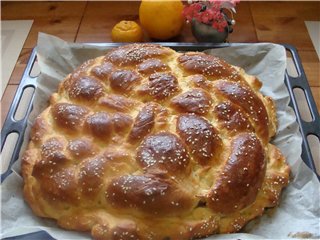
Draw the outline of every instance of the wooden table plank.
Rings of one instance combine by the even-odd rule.
[[[257,33],[258,41],[263,42],[288,43],[293,45],[300,50],[314,50],[313,46],[306,27],[304,21],[319,21],[320,4],[316,2],[315,3],[305,2],[293,2],[250,2],[250,5],[253,18]]]
[[[141,3],[137,1],[131,2],[122,1],[118,2],[109,1],[107,2],[88,2],[88,4],[81,23],[77,37],[76,42],[111,42],[111,30],[116,23],[122,20],[130,20],[137,21],[139,20],[138,11],[140,4]]]
[[[2,15],[1,18],[9,20],[18,19],[31,19],[45,17],[49,18],[61,16],[69,16],[71,17],[82,16],[85,10],[86,2],[82,1],[65,2],[61,1],[52,1],[48,2],[42,1],[38,2],[20,1],[9,1],[11,2],[2,1],[1,4],[2,11],[1,12]]]
[[[31,29],[23,48],[33,48],[36,44],[39,32],[43,32],[57,36],[65,40],[73,42],[75,39],[82,16],[85,10],[86,2],[11,2],[1,2],[2,10],[2,14],[1,19],[9,20],[20,19],[33,19],[34,21]]]
[[[31,54],[32,50],[31,48],[23,48],[19,56],[18,60],[11,75],[9,82],[9,84],[19,84],[23,74],[28,61]]]
[[[278,17],[276,16],[297,17],[301,19],[308,19],[311,21],[320,21],[320,14],[319,16],[320,9],[320,1],[250,1],[251,12],[255,15],[260,15]]]
[[[37,41],[39,32],[42,32],[56,36],[70,42],[74,42],[76,38],[77,33],[79,24],[80,24],[81,18],[80,16],[76,17],[54,17],[50,19],[44,18],[39,18],[35,19],[31,29],[28,37],[24,45],[24,48],[32,48],[36,46]]]
[[[258,41],[252,16],[250,8],[249,2],[240,2],[236,7],[237,12],[234,16],[236,23],[234,26],[234,30],[232,34],[230,34],[228,40],[231,42],[256,42]]]

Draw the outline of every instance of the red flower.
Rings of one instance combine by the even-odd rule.
[[[213,19],[212,12],[211,14],[209,10],[206,10],[202,12],[201,11],[200,16],[201,22],[206,24],[211,23],[209,22]]]
[[[199,13],[202,8],[202,5],[199,3],[193,3],[195,4],[191,4],[184,7],[182,14],[186,19],[190,21],[193,17]]]
[[[222,12],[223,7],[224,8],[233,8],[240,1],[238,0],[220,1],[222,0],[211,0],[207,1],[201,1],[187,5],[184,8],[182,14],[185,19],[189,21],[193,20],[194,19],[205,24],[209,24],[214,28],[221,32],[225,30],[224,29],[228,24]]]
[[[216,21],[212,23],[212,27],[216,29],[220,32],[224,31],[224,28],[227,27],[227,23],[225,19],[224,21],[218,22]]]

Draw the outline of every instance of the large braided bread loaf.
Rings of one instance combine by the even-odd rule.
[[[21,162],[24,181],[24,196],[36,215],[56,219],[61,227],[81,231],[90,231],[95,239],[125,240],[130,239],[187,239],[203,237],[216,233],[238,232],[248,221],[262,214],[265,208],[275,206],[278,202],[281,189],[288,184],[289,170],[282,153],[268,141],[276,133],[276,113],[273,101],[259,92],[261,83],[254,77],[216,57],[196,52],[178,53],[171,49],[151,44],[132,44],[113,49],[106,55],[86,62],[60,84],[58,92],[52,95],[49,107],[36,118],[31,133],[31,140]]]

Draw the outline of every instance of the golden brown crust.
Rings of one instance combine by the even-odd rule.
[[[242,80],[240,73],[234,67],[230,65],[220,58],[202,53],[185,53],[178,57],[178,60],[181,66],[185,71],[196,74],[201,74],[208,77],[213,77],[216,79],[227,79],[231,81],[238,81]]]
[[[159,59],[148,59],[142,62],[142,63],[138,65],[138,71],[143,74],[150,74],[163,71],[169,70],[169,66]]]
[[[225,101],[215,106],[214,111],[215,116],[218,121],[219,127],[221,129],[226,129],[229,133],[231,135],[235,135],[239,133],[240,132],[252,132],[254,129],[248,117],[247,118],[247,114],[242,111],[241,108],[232,103],[228,101]]]
[[[147,103],[139,112],[136,118],[133,126],[131,131],[129,135],[129,141],[132,142],[142,139],[149,133],[150,133],[153,127],[154,127],[156,106],[154,103]]]
[[[140,63],[149,58],[153,58],[155,57],[162,58],[172,52],[170,49],[162,47],[158,45],[148,44],[132,44],[117,48],[116,48],[107,54],[106,59],[115,64],[122,66],[134,66],[139,63]]]
[[[104,62],[100,64],[102,65],[98,65],[94,67],[91,69],[91,73],[96,77],[103,81],[107,81],[108,79],[108,78],[113,70],[113,64],[109,62]]]
[[[196,115],[190,114],[185,114],[179,116],[177,120],[177,131],[182,140],[189,147],[189,151],[196,161],[197,161],[202,165],[209,165],[213,163],[209,162],[216,156],[219,156],[222,149],[222,142],[220,138],[217,133],[217,131],[207,120],[202,117]]]
[[[170,179],[163,178],[152,175],[125,175],[114,179],[111,181],[106,190],[106,197],[108,202],[113,206],[121,211],[128,209],[132,209],[140,211],[148,215],[158,215],[169,216],[171,215],[176,216],[182,212],[189,211],[193,204],[193,200],[191,196],[176,185],[175,182]],[[132,213],[129,210],[128,213]]]
[[[68,80],[64,82],[64,86],[65,90],[68,94],[70,99],[77,101],[80,101],[89,103],[98,99],[99,98],[103,95],[103,86],[101,82],[100,81],[93,77],[83,76],[81,76],[76,78],[72,77],[68,79]]]
[[[242,85],[239,83],[232,82],[223,80],[222,82],[221,80],[214,83],[214,89],[220,94],[224,97],[228,99],[233,103],[241,107],[245,113],[249,115],[252,121],[255,126],[255,130],[265,145],[269,140],[269,119],[266,108],[262,100],[255,94],[253,90],[246,86]]]
[[[50,100],[51,105],[37,117],[31,131],[30,142],[22,160],[22,173],[24,180],[24,197],[36,215],[56,219],[60,227],[72,230],[89,231],[95,239],[117,240],[150,239],[186,239],[201,238],[212,234],[238,231],[250,220],[263,213],[264,208],[276,206],[282,189],[288,184],[290,170],[281,152],[269,142],[276,130],[276,113],[274,104],[271,98],[263,96],[259,91],[261,84],[258,79],[216,57],[200,53],[178,53],[168,48],[150,44],[132,44],[113,49],[105,56],[87,61],[66,77]]]
[[[129,92],[136,83],[140,80],[140,76],[135,72],[131,70],[117,70],[112,72],[109,78],[110,83],[110,87],[114,90],[124,93]]]
[[[236,136],[231,142],[230,154],[224,166],[208,196],[208,206],[215,211],[226,214],[238,211],[250,205],[256,198],[257,192],[261,187],[265,172],[265,159],[264,150],[260,142],[253,133],[243,133]]]
[[[176,174],[185,170],[188,166],[190,159],[189,155],[186,148],[182,142],[176,135],[166,132],[161,132],[157,134],[150,135],[144,139],[137,151],[137,161],[139,165],[147,170],[157,168],[155,169],[162,170]]]
[[[203,115],[207,114],[212,104],[212,102],[210,94],[205,91],[201,89],[192,89],[173,98],[172,98],[171,102],[172,106],[180,112],[191,113],[200,114],[198,115]]]
[[[83,120],[84,116],[88,113],[88,109],[79,105],[72,104],[66,103],[58,103],[54,105],[51,107],[52,115],[54,121],[57,126],[66,130],[77,131],[82,127],[84,121]]]
[[[149,76],[149,80],[147,84],[143,85],[142,86],[140,90],[141,95],[147,95],[149,96],[151,100],[157,100],[159,101],[164,100],[173,95],[179,90],[177,78],[172,74],[170,73],[154,73]]]

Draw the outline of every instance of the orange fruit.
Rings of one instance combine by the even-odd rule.
[[[165,40],[173,37],[178,35],[182,29],[183,23],[183,19],[182,15],[183,5],[181,1],[173,0],[170,1],[166,0],[158,1],[160,0],[142,0],[139,10],[139,14],[140,22],[142,26],[146,31],[150,37],[161,40]]]
[[[141,28],[136,22],[132,21],[121,21],[115,25],[112,30],[112,41],[117,42],[141,42],[143,39],[143,33]]]

